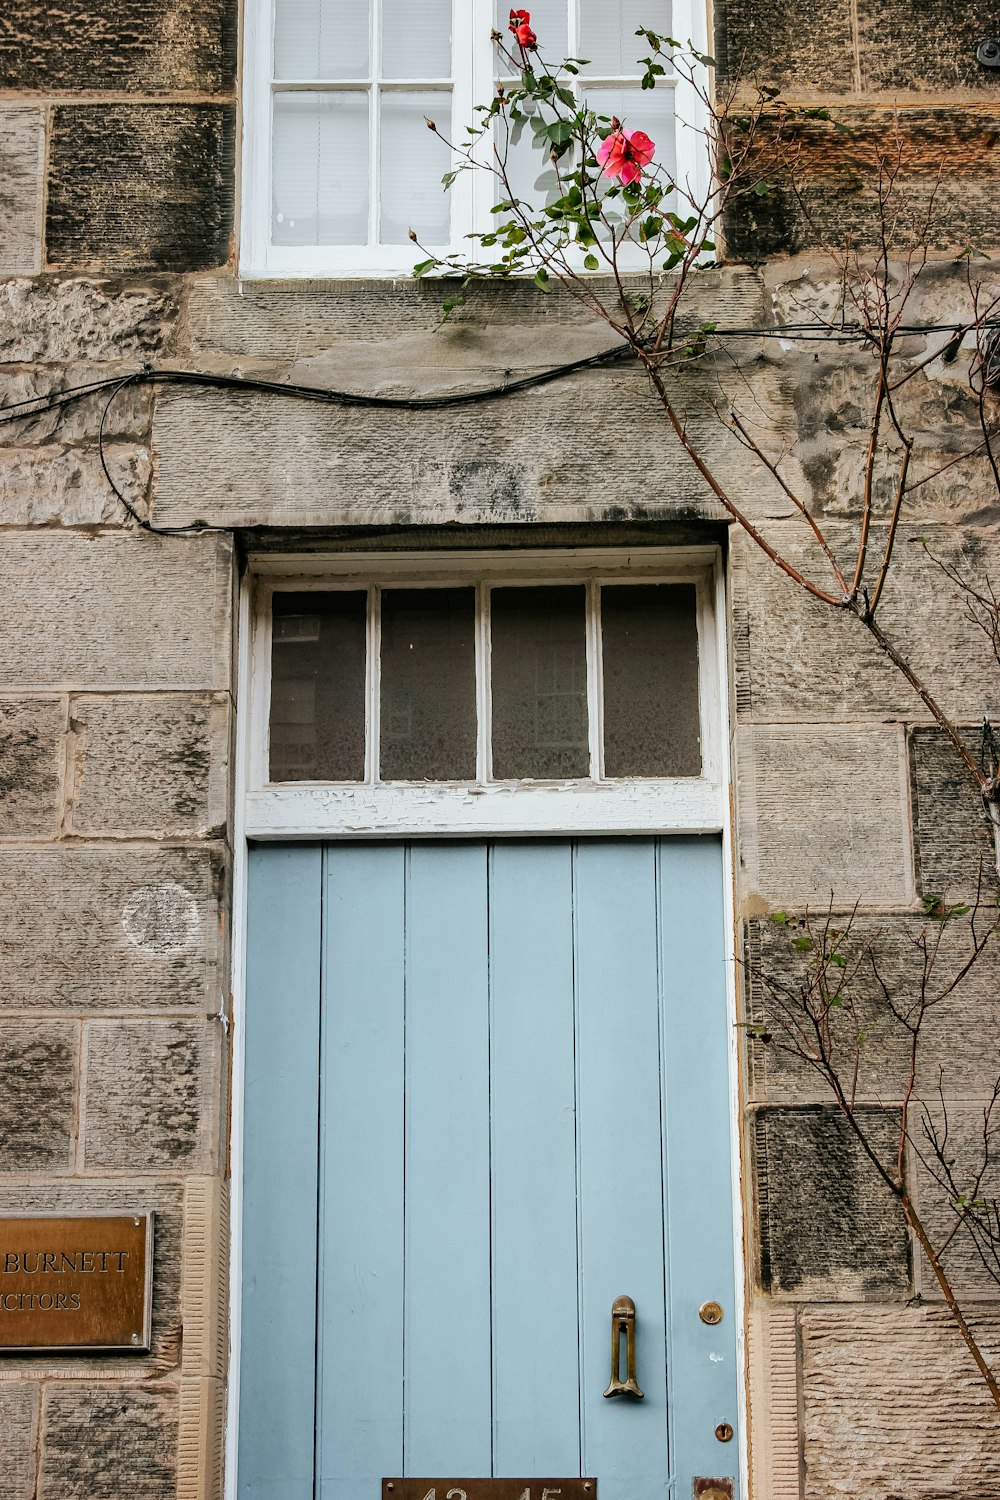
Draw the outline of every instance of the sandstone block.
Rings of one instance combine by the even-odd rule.
[[[910,731],[909,742],[916,869],[920,891],[924,895],[936,894],[949,903],[975,897],[978,890],[988,893],[996,878],[996,849],[992,827],[977,786],[942,731],[935,728],[921,728]],[[981,745],[981,728],[963,725],[962,736],[975,756]]]
[[[990,1206],[1000,1200],[1000,1109],[994,1104],[942,1108],[940,1101],[931,1096],[916,1136],[917,1150],[911,1153],[910,1170],[920,1214],[934,1246],[945,1246],[942,1262],[961,1302],[1000,1302],[1000,1247],[996,1246]],[[984,1202],[955,1234],[956,1216],[950,1191],[936,1179],[943,1175],[948,1162],[957,1192],[976,1202]],[[915,1252],[916,1285],[923,1298],[938,1303],[943,1296],[929,1264]],[[994,1062],[999,1049],[993,1044]]]
[[[57,107],[54,111],[49,156],[46,233],[48,265],[53,268],[90,268],[113,270],[193,271],[224,265],[230,256],[235,180],[235,112],[232,106],[204,105],[89,105]]]
[[[42,1458],[37,1500],[120,1500],[123,1495],[141,1496],[143,1500],[173,1500],[176,1485],[177,1391],[172,1389],[90,1388],[53,1385],[46,1388],[42,1416]]]
[[[61,786],[61,754],[64,711],[62,701],[57,699],[22,699],[0,698],[0,837],[54,836],[59,829]]]
[[[953,1496],[968,1500],[992,1500],[1000,1488],[1000,1453],[995,1438],[995,1409],[961,1338],[945,1311],[918,1308],[846,1308],[804,1308],[800,1315],[803,1366],[806,1469],[804,1492],[806,1500],[856,1500],[860,1496],[913,1500],[940,1500]],[[973,1319],[993,1364],[1000,1354],[1000,1328],[995,1314]]]
[[[108,834],[145,833],[160,836],[224,836],[226,820],[229,735],[229,702],[226,696],[170,694],[152,695],[77,696],[71,700],[72,759],[74,768],[70,826],[75,833]]]
[[[808,25],[780,0],[732,0],[716,9],[716,52],[721,74],[731,80],[755,80],[767,85],[792,86],[799,90],[815,89],[824,94],[849,92],[854,86],[851,11],[848,0],[837,0],[821,12],[811,14]]]
[[[142,93],[186,90],[212,93],[232,86],[235,69],[236,13],[227,0],[179,0],[167,14],[155,0],[71,0],[60,8],[59,27],[53,27],[51,10],[39,0],[26,0],[11,14],[0,44],[0,88],[9,89],[134,91]]]
[[[967,1106],[990,1098],[1000,1070],[1000,943],[995,937],[976,959],[970,915],[948,923],[915,915],[832,917],[831,929],[844,934],[829,944],[844,960],[844,967],[826,971],[841,1003],[830,1013],[837,1065],[848,1088],[857,1062],[857,1097],[874,1102],[901,1099],[910,1074],[910,1033],[890,1009],[890,1000],[902,1016],[915,1020],[923,991],[930,1004],[921,1028],[917,1059],[917,1099],[934,1105],[940,1089],[950,1104],[961,1101]],[[816,955],[795,949],[804,932],[766,919],[747,922],[744,973],[749,1020],[748,1057],[752,1097],[770,1102],[832,1102],[830,1088],[800,1055],[789,1055],[793,1024],[807,1020],[800,986],[817,972]],[[991,918],[989,906],[975,919],[978,936],[990,934]],[[816,944],[821,943],[825,918],[821,911],[812,926]]]
[[[976,54],[980,41],[995,34],[995,14],[983,0],[958,8],[946,0],[923,0],[918,11],[909,0],[858,0],[858,22],[862,85],[866,92],[924,90],[937,94],[959,90],[990,91],[996,77],[977,63]]]
[[[37,1385],[11,1382],[0,1384],[0,1430],[4,1432],[5,1461],[0,1471],[0,1500],[35,1500],[35,1449],[39,1409],[39,1394]]]
[[[908,906],[914,898],[902,732],[891,727],[857,725],[831,726],[742,727],[736,737],[742,889],[758,895],[775,908],[851,909],[855,902],[882,907]]]
[[[217,1022],[175,1020],[93,1022],[86,1027],[86,1084],[82,1107],[84,1159],[87,1170],[212,1170],[219,1123],[219,1027]]]
[[[78,1055],[78,1028],[74,1023],[5,1021],[0,1028],[0,1172],[64,1171],[69,1168],[75,1120],[75,1077]]]
[[[204,1013],[217,1011],[222,990],[220,906],[223,898],[224,864],[220,850],[69,848],[0,851],[0,903],[6,914],[0,933],[0,994],[4,1007],[20,1010],[50,1007],[85,1010],[187,1009]]]
[[[0,244],[0,275],[34,274],[40,269],[41,248],[44,142],[44,123],[42,110],[15,106],[0,109],[0,221],[4,226]]]
[[[0,455],[0,523],[11,526],[63,525],[74,526],[126,523],[128,515],[108,483],[95,448],[69,448],[53,445],[40,450],[6,448]],[[134,509],[143,515],[147,508],[147,491],[152,471],[148,447],[111,442],[104,445],[105,458],[118,486]]]
[[[5,649],[0,681],[5,688],[71,686],[108,689],[117,687],[228,688],[231,668],[231,542],[215,536],[167,539],[129,533],[86,535],[70,533],[10,532],[4,537],[4,587]]]
[[[835,1106],[794,1109],[762,1109],[753,1116],[759,1223],[759,1272],[762,1289],[811,1301],[882,1300],[908,1296],[911,1286],[908,1235],[901,1211],[883,1185]],[[870,1110],[866,1112],[867,1128],[883,1153],[890,1153],[899,1126],[890,1111]]]
[[[152,1310],[152,1348],[148,1354],[100,1355],[101,1378],[132,1384],[179,1370],[181,1358],[180,1286],[182,1254],[182,1187],[177,1183],[148,1180],[107,1182],[67,1180],[0,1185],[0,1214],[9,1216],[121,1214],[152,1211],[154,1215]],[[31,1358],[32,1378],[94,1382],[95,1361],[93,1354],[40,1354]],[[25,1358],[17,1355],[0,1355],[0,1392],[11,1379],[25,1376]]]
[[[856,618],[811,597],[765,558],[750,538],[733,527],[731,568],[746,611],[748,680],[740,685],[756,721],[901,718],[920,721],[929,717],[915,692]],[[1000,675],[987,640],[956,605],[955,591],[923,546],[974,584],[1000,576],[1000,551],[994,527],[959,527],[928,523],[900,528],[878,617],[883,630],[950,717],[959,722],[980,722],[983,714],[1000,714]],[[816,547],[806,542],[804,525],[785,521],[767,526],[767,537],[781,554],[822,588],[837,588],[832,571]],[[823,527],[847,577],[853,574],[857,542],[857,525],[835,521]],[[872,587],[879,566],[873,562],[868,575]],[[874,531],[872,547],[876,557],[881,533]]]
[[[170,342],[177,309],[170,291],[155,285],[120,281],[46,278],[42,280],[13,279],[0,282],[0,327],[4,333],[0,346],[0,365],[33,362],[68,362],[106,359],[133,362],[163,352]]]

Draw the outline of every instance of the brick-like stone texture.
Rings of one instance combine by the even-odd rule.
[[[820,12],[811,12],[808,23],[782,0],[729,0],[715,7],[716,29],[716,53],[721,75],[730,81],[820,90],[824,95],[848,93],[854,86],[854,53],[850,0],[834,0]]]
[[[933,1244],[946,1246],[941,1259],[960,1300],[1000,1303],[1000,1246],[996,1242],[989,1204],[1000,1202],[1000,1108],[980,1104],[978,1108],[949,1105],[946,1111],[932,1095],[916,1132],[916,1149],[911,1156],[911,1175],[918,1207]],[[942,1177],[946,1169],[951,1172],[958,1193],[975,1202],[984,1201],[987,1206],[972,1213],[955,1235],[956,1217],[951,1194],[934,1177]],[[940,1302],[943,1297],[929,1264],[917,1257],[917,1287],[925,1300]],[[993,1040],[992,1047],[996,1077],[1000,1077],[1000,1042]]]
[[[153,1212],[154,1218],[152,1270],[152,1349],[147,1353],[102,1354],[96,1358],[93,1354],[38,1354],[29,1361],[32,1378],[94,1382],[96,1368],[102,1379],[132,1384],[178,1371],[181,1361],[181,1288],[183,1188],[178,1183],[149,1180],[87,1181],[76,1178],[0,1184],[0,1215],[18,1217],[37,1215],[64,1216]],[[10,1380],[25,1375],[26,1361],[24,1355],[0,1355],[0,1392]]]
[[[64,710],[61,700],[0,698],[0,837],[53,836],[58,832],[60,816],[61,759]]]
[[[0,349],[0,365],[33,362],[59,363],[98,359],[134,363],[167,351],[177,316],[175,288],[146,282],[47,278],[39,280],[13,279],[0,282],[0,326],[4,331]],[[121,397],[113,410],[122,410]],[[22,435],[28,424],[17,428]]]
[[[41,0],[23,0],[10,11],[0,39],[0,88],[42,90],[46,92],[103,90],[140,92],[177,91],[215,92],[231,87],[234,79],[237,17],[231,0],[174,0],[167,6],[156,0],[63,0],[55,25],[52,9]]]
[[[221,266],[229,259],[233,219],[235,172],[235,113],[232,107],[210,104],[192,105],[116,105],[59,107],[54,110],[49,157],[46,233],[47,264],[52,268],[113,270],[195,271]]]
[[[85,1388],[53,1385],[45,1390],[42,1418],[42,1460],[37,1500],[118,1500],[129,1495],[148,1500],[174,1500],[177,1450],[177,1392],[173,1389]]]
[[[879,906],[906,906],[914,899],[902,732],[890,726],[786,726],[742,728],[736,734],[738,805],[743,889],[778,907],[849,908],[856,902]]]
[[[69,1168],[75,1113],[75,1074],[78,1061],[78,1029],[75,1024],[54,1022],[39,1023],[7,1020],[0,1024],[0,1172],[65,1171]]]
[[[4,1460],[0,1468],[0,1500],[35,1500],[35,1452],[39,1405],[39,1390],[37,1384],[26,1384],[12,1382],[0,1384],[0,1429],[4,1436]]]
[[[857,0],[862,85],[865,91],[927,91],[939,94],[959,90],[979,90],[988,95],[995,92],[996,74],[978,64],[976,54],[980,41],[997,34],[997,10],[990,0],[965,0],[960,6],[949,0]]]
[[[931,727],[911,730],[909,741],[916,870],[921,895],[935,894],[949,903],[989,892],[996,879],[996,851],[992,827],[978,788],[943,731]],[[982,748],[982,728],[970,726],[962,728],[963,737],[974,755]]]
[[[1000,1446],[996,1441],[996,1414],[986,1389],[956,1328],[943,1310],[868,1308],[862,1309],[807,1308],[800,1313],[804,1394],[805,1460],[804,1500],[993,1500],[1000,1491]],[[974,1327],[995,1367],[1000,1351],[1000,1329],[996,1315],[974,1318]]]
[[[747,638],[739,686],[742,701],[756,721],[887,719],[918,720],[929,716],[913,689],[857,620],[812,597],[765,559],[752,541],[741,532],[732,538],[733,581],[744,603]],[[926,539],[933,553],[980,587],[1000,570],[1000,556],[995,527],[925,525],[901,527],[878,617],[883,630],[953,720],[980,723],[983,715],[1000,716],[1000,673],[987,640],[956,604],[955,589],[927,554],[920,539]],[[802,524],[770,524],[767,537],[786,559],[823,588],[835,584],[828,564],[806,540]],[[858,528],[837,519],[824,527],[845,572],[853,573]],[[874,529],[872,546],[876,556],[880,533]]]
[[[5,646],[0,668],[0,688],[69,686],[103,688],[142,686],[185,688],[228,688],[231,668],[231,544],[228,538],[157,538],[124,533],[91,535],[54,532],[7,532],[3,542]]]
[[[190,1008],[206,1013],[217,1009],[222,964],[220,911],[224,893],[224,864],[221,850],[69,848],[0,851],[0,905],[6,914],[0,932],[0,1006],[16,1010],[54,1008],[99,1011]]]
[[[82,1105],[84,1158],[88,1171],[115,1170],[213,1170],[212,1145],[218,1129],[218,1023],[180,1020],[146,1020],[91,1023],[86,1030],[86,1086]]]
[[[224,834],[226,822],[229,724],[228,699],[224,696],[165,694],[153,696],[130,694],[126,695],[74,697],[71,702],[71,751],[74,768],[70,828],[77,834],[153,834],[157,836],[200,836]]]
[[[760,1282],[764,1290],[807,1300],[874,1300],[907,1296],[911,1288],[908,1238],[904,1218],[835,1106],[794,1109],[763,1109],[754,1118]],[[890,1111],[865,1110],[866,1127],[882,1153],[891,1154],[899,1126]]]
[[[948,923],[915,915],[871,916],[842,914],[831,917],[829,948],[844,959],[844,967],[827,969],[831,988],[838,986],[839,1005],[830,1013],[836,1065],[849,1089],[857,1060],[857,1097],[874,1101],[901,1099],[910,1074],[910,1034],[889,1006],[915,1021],[923,990],[930,1004],[921,1028],[917,1062],[917,1098],[933,1103],[940,1089],[949,1103],[987,1101],[1000,1074],[1000,941],[995,936],[975,958],[976,941],[991,933],[990,905],[972,921],[973,913]],[[792,1027],[807,1021],[801,986],[817,973],[816,954],[796,950],[794,943],[805,936],[803,928],[754,918],[746,923],[744,976],[749,1018],[754,1029],[747,1042],[750,1085],[754,1099],[770,1102],[831,1102],[831,1091],[806,1060],[786,1050],[793,1042]],[[813,941],[819,946],[827,922],[822,912],[812,919]]]
[[[16,107],[0,108],[0,222],[4,226],[0,238],[0,275],[33,274],[40,268],[41,258],[44,134],[43,114],[38,108]]]

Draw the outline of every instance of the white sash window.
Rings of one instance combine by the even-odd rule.
[[[488,226],[495,193],[486,173],[462,173],[447,193],[441,179],[454,163],[444,138],[460,141],[503,74],[489,41],[492,26],[506,35],[510,4],[489,0],[246,0],[244,150],[241,273],[248,276],[390,275],[408,272],[421,256],[409,238],[411,228],[430,251],[469,250],[468,234]],[[695,94],[681,79],[661,81],[655,91],[641,91],[638,58],[648,54],[648,44],[634,33],[640,24],[708,49],[703,0],[537,0],[526,7],[550,65],[571,54],[591,60],[580,81],[586,102],[600,113],[613,113],[654,138],[658,159],[702,192],[707,181],[707,156],[697,126],[701,123]],[[520,150],[510,169],[520,191],[540,202],[547,188],[539,153]]]

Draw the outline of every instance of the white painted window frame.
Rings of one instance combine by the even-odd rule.
[[[356,837],[362,828],[368,837],[472,837],[518,835],[717,832],[724,827],[725,804],[721,745],[724,690],[719,628],[721,562],[718,548],[643,549],[627,554],[604,549],[526,550],[513,553],[357,554],[309,559],[262,558],[256,561],[250,692],[250,736],[246,799],[247,836],[273,838]],[[271,659],[271,601],[276,591],[368,590],[371,628],[376,587],[405,584],[409,586],[476,586],[477,775],[470,782],[381,782],[374,776],[379,731],[378,632],[369,627],[366,684],[366,776],[364,782],[270,782],[268,778]],[[491,778],[489,634],[483,596],[490,587],[511,584],[581,583],[587,586],[587,672],[590,733],[590,777],[560,781],[496,781]],[[632,582],[689,583],[696,587],[699,648],[699,705],[702,775],[670,778],[607,778],[603,773],[601,654],[596,600],[598,585]]]
[[[246,279],[386,278],[409,274],[421,254],[414,246],[278,246],[271,244],[271,107],[274,0],[244,0],[243,51],[240,275]],[[492,48],[488,40],[493,22],[493,0],[453,0],[453,70],[451,83],[453,138],[458,139],[475,118],[474,107],[491,99],[494,89]],[[701,201],[709,186],[710,170],[702,133],[706,122],[704,108],[689,82],[663,80],[657,85],[675,89],[676,157],[678,180],[690,182],[696,201]],[[426,248],[441,254],[469,252],[469,233],[487,228],[491,222],[492,180],[483,172],[461,172],[451,189],[453,244]],[[705,54],[709,51],[708,8],[704,0],[672,0],[671,34]],[[577,4],[570,0],[570,55],[577,51]],[[589,87],[614,86],[620,81],[586,77]],[[650,0],[649,25],[655,28],[657,0]],[[373,200],[378,191],[372,147]],[[636,268],[649,261],[637,251]],[[418,86],[394,81],[392,87]]]

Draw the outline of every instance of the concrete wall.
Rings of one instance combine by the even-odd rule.
[[[416,528],[511,527],[529,543],[600,525],[602,541],[717,527],[722,514],[666,433],[642,377],[621,368],[584,374],[477,411],[413,414],[330,411],[270,397],[173,390],[122,395],[109,414],[109,462],[135,508],[161,526],[206,521],[219,530],[182,538],[153,538],[131,525],[105,483],[96,452],[97,402],[0,430],[0,547],[4,630],[0,678],[0,1214],[150,1206],[158,1215],[153,1349],[147,1358],[0,1358],[0,1500],[146,1500],[213,1493],[224,1370],[224,1225],[234,584],[239,544],[249,539],[413,541]],[[0,36],[0,356],[4,402],[153,362],[409,394],[461,389],[578,357],[610,341],[569,302],[518,286],[481,290],[440,332],[434,289],[409,283],[241,286],[233,271],[236,12],[231,0],[41,6],[23,0]],[[996,1417],[900,1223],[812,1076],[758,1039],[746,1059],[753,1444],[757,1499],[987,1500],[1000,1490]],[[739,898],[747,1016],[763,1019],[768,979],[792,974],[796,955],[767,913],[832,903],[880,939],[892,972],[911,975],[924,895],[967,896],[990,844],[976,799],[915,697],[855,625],[808,600],[736,529],[730,537]],[[834,102],[868,139],[892,119],[926,148],[924,182],[947,159],[955,245],[1000,243],[991,184],[1000,83],[969,60],[996,17],[988,5],[834,3],[812,22],[776,0],[731,0],[719,9],[719,60],[733,72],[740,57],[799,100]],[[835,537],[849,536],[864,440],[857,355],[747,338],[724,367],[688,371],[679,398],[718,469],[792,556],[805,548],[780,491],[706,415],[705,392],[752,385],[777,446]],[[885,624],[963,725],[1000,710],[997,666],[915,537],[972,572],[1000,581],[999,499],[986,465],[974,460],[918,492],[885,603]],[[729,223],[733,265],[702,279],[698,315],[735,327],[777,328],[830,295],[830,270],[783,189]],[[998,968],[986,958],[935,1019],[927,1067],[941,1061],[955,1116],[968,1124],[997,1072]],[[815,219],[830,231],[870,223],[870,180],[848,193],[828,128],[817,121],[803,148]],[[963,363],[916,382],[923,460],[952,453],[974,416]],[[874,1029],[860,1086],[873,1112],[899,1089],[899,1037]],[[1000,1356],[998,1290],[969,1264],[955,1268],[988,1348]],[[964,274],[943,258],[914,312],[943,322],[956,315]]]

